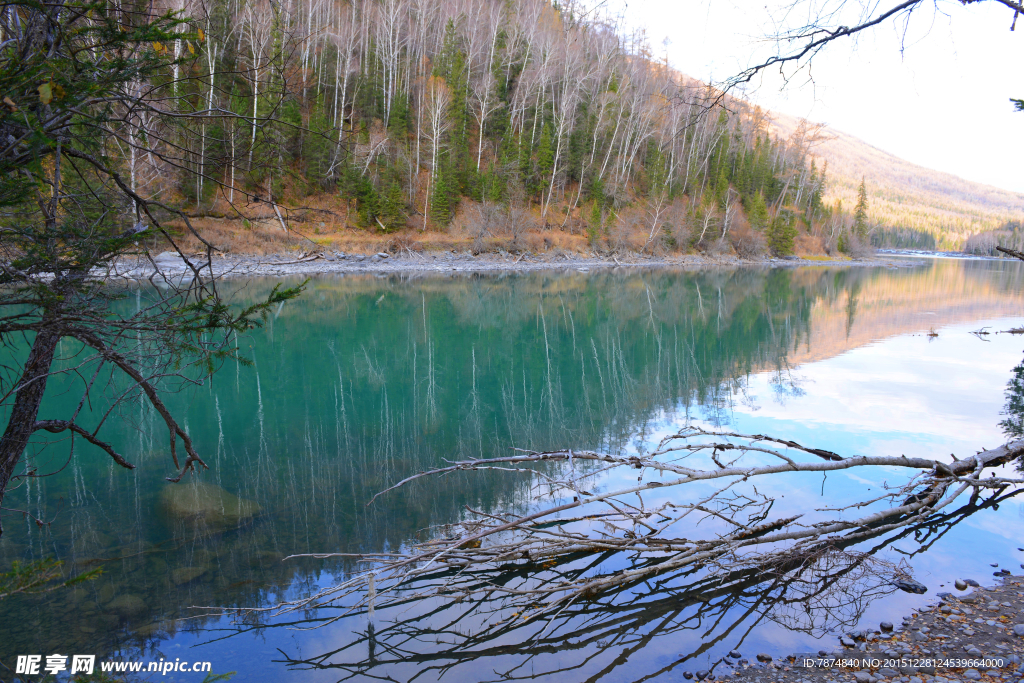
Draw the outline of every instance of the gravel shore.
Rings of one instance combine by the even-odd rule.
[[[905,267],[916,265],[908,260],[881,256],[868,260],[812,260],[793,257],[749,261],[731,257],[714,257],[691,255],[665,258],[629,256],[596,257],[556,251],[539,254],[519,254],[503,253],[474,255],[469,252],[454,253],[448,252],[422,254],[410,251],[397,254],[382,253],[369,255],[360,254],[322,253],[303,255],[275,255],[260,257],[227,255],[215,256],[212,264],[213,272],[220,277],[249,277],[279,275],[313,275],[331,273],[421,273],[524,272],[553,269],[586,272],[592,270],[622,268],[691,268],[753,266],[788,267],[821,265]],[[189,271],[178,253],[164,251],[151,261],[142,258],[122,259],[113,271],[115,276],[130,279],[148,279],[152,276],[179,277]],[[205,256],[189,256],[194,266],[205,268]]]
[[[971,590],[937,594],[935,601],[907,616],[899,626],[883,622],[878,627],[844,634],[834,649],[779,657],[770,653],[747,654],[734,651],[709,672],[686,672],[683,676],[697,680],[731,680],[755,683],[896,683],[969,683],[975,681],[994,683],[1024,683],[1024,576],[1004,575],[995,587],[975,587]]]

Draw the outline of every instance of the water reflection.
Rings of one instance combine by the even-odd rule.
[[[216,622],[184,621],[192,605],[255,606],[306,591],[350,572],[352,562],[280,561],[288,554],[322,551],[375,552],[400,545],[425,529],[461,520],[465,505],[485,510],[527,505],[526,493],[504,479],[456,475],[389,496],[384,503],[365,508],[372,494],[403,476],[450,459],[506,454],[511,446],[538,449],[571,445],[616,453],[636,447],[661,427],[694,418],[725,425],[746,404],[749,374],[770,370],[775,394],[796,401],[803,388],[790,372],[794,365],[832,356],[879,337],[955,322],[1019,313],[1024,271],[1015,264],[957,261],[904,270],[823,268],[689,272],[570,273],[458,278],[345,277],[317,279],[303,298],[280,309],[264,332],[239,342],[255,362],[254,368],[225,367],[210,384],[170,400],[213,469],[198,480],[172,487],[162,480],[170,468],[162,426],[145,405],[106,427],[108,437],[139,469],[126,474],[89,446],[76,445],[71,465],[54,476],[26,481],[6,502],[55,523],[44,528],[10,515],[0,545],[0,568],[16,560],[58,556],[75,572],[103,566],[101,579],[59,595],[14,598],[0,603],[0,662],[18,653],[148,651]],[[38,455],[34,464],[45,470],[69,455],[66,444]],[[55,387],[43,411],[58,415],[68,398]],[[253,283],[236,295],[256,299],[270,283]]]
[[[409,602],[371,616],[363,612],[348,616],[340,625],[328,626],[331,649],[300,655],[306,648],[283,650],[281,662],[298,671],[330,671],[337,680],[506,680],[549,680],[573,670],[573,680],[654,680],[674,671],[704,669],[721,676],[732,662],[721,654],[723,649],[742,648],[750,632],[765,619],[816,636],[853,629],[871,601],[894,593],[893,566],[875,555],[900,540],[913,539],[917,552],[923,552],[954,526],[977,512],[1002,504],[1019,492],[993,494],[896,532],[879,532],[856,544],[825,544],[783,564],[750,567],[720,576],[693,569],[633,586],[618,587],[590,601],[571,604],[552,620],[530,620],[530,607],[495,599],[417,601],[414,596],[444,583],[454,594],[470,586],[503,585],[519,578],[515,569],[459,573],[439,571],[404,589]],[[320,626],[338,618],[338,609],[323,609],[310,619],[239,627],[239,633],[255,630]],[[570,559],[549,570],[553,578],[573,576],[603,563],[605,556]]]

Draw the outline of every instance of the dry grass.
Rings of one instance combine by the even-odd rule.
[[[535,208],[463,201],[451,224],[443,229],[420,230],[418,223],[390,233],[354,226],[350,220],[356,213],[334,196],[307,197],[301,206],[280,207],[288,229],[286,233],[272,208],[265,203],[237,207],[237,212],[225,202],[217,203],[206,217],[190,219],[193,225],[221,252],[243,255],[265,255],[314,250],[339,251],[355,254],[462,251],[475,253],[522,252],[611,253],[622,255],[641,252],[660,256],[685,253],[693,227],[687,213],[684,199],[662,208],[653,241],[650,237],[652,220],[651,206],[641,203],[626,207],[608,221],[605,232],[590,239],[578,210],[567,217],[565,208],[551,207],[546,223]],[[714,239],[700,246],[702,251],[719,255],[733,253],[743,258],[756,259],[767,253],[764,235],[750,228],[742,212],[734,215],[727,240]],[[798,255],[825,254],[821,238],[803,234],[797,237]],[[180,232],[182,248],[195,252],[203,250],[200,241],[189,235],[181,223],[169,224]],[[238,216],[243,210],[247,218]]]
[[[823,236],[804,233],[799,233],[794,240],[794,253],[799,256],[822,255],[826,255],[825,244],[825,240]]]

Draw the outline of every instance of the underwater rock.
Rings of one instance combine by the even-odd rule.
[[[202,567],[187,566],[174,569],[171,573],[171,580],[176,586],[180,586],[190,582],[201,576],[207,572],[207,567]]]
[[[146,603],[142,596],[135,594],[124,594],[115,598],[104,607],[122,617],[128,617],[135,616],[142,613],[146,610]]]
[[[162,508],[169,517],[201,520],[210,525],[222,527],[235,527],[257,515],[261,510],[257,503],[234,495],[216,485],[204,482],[192,482],[183,484],[168,484],[160,494]]]

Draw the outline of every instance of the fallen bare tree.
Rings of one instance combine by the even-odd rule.
[[[508,605],[506,600],[483,590],[470,600],[446,600],[416,612],[404,603],[397,619],[371,619],[359,632],[329,651],[282,659],[293,668],[335,670],[342,678],[380,677],[386,680],[432,679],[457,667],[484,660],[496,671],[493,680],[536,680],[543,675],[590,665],[614,669],[661,637],[670,636],[682,651],[684,638],[692,640],[692,649],[645,672],[652,678],[672,669],[706,668],[712,671],[736,662],[723,657],[706,659],[723,644],[738,646],[766,618],[793,628],[820,634],[831,628],[855,626],[866,603],[898,590],[882,577],[891,568],[868,553],[829,551],[768,572],[750,569],[715,577],[691,568],[679,582],[652,582],[639,592],[620,586],[593,600],[578,601],[561,614],[566,628],[551,629]],[[486,573],[462,572],[460,582],[498,583],[515,577],[510,571]],[[331,615],[277,624],[293,628],[310,628],[332,621]],[[428,581],[444,581],[442,570],[422,578]],[[601,562],[603,554],[587,559],[587,565]],[[503,665],[496,660],[511,655],[513,661]],[[247,624],[242,630],[262,628],[266,625]],[[612,654],[611,664],[601,661]]]
[[[439,672],[484,657],[513,654],[530,659],[566,648],[639,649],[658,634],[703,631],[700,648],[672,665],[695,659],[725,637],[742,639],[763,618],[818,635],[839,627],[854,627],[869,601],[897,590],[923,592],[906,564],[875,556],[903,540],[924,551],[967,516],[1017,495],[1024,480],[998,470],[1024,454],[1024,439],[959,461],[879,455],[849,457],[766,436],[708,432],[691,428],[667,438],[653,452],[621,457],[588,451],[526,452],[509,457],[458,462],[402,480],[378,496],[422,479],[467,471],[528,478],[533,501],[522,511],[491,512],[468,509],[464,522],[433,529],[430,538],[387,553],[363,555],[323,554],[312,557],[348,557],[365,566],[333,586],[268,608],[240,610],[241,628],[317,628],[357,614],[371,617],[365,631],[328,653],[286,659],[292,666],[336,669],[357,677],[377,668],[416,664],[414,678],[429,669]],[[901,481],[871,497],[792,514],[773,489],[788,473],[803,476],[851,471],[901,473]],[[501,679],[529,676],[512,668]],[[356,654],[367,646],[370,654],[364,661]],[[785,480],[785,492],[798,492]]]

